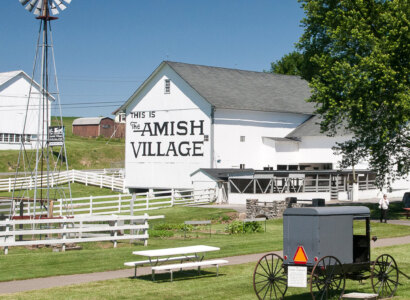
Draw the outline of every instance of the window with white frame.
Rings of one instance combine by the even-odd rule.
[[[31,138],[31,135],[27,134],[23,135],[19,134],[7,133],[0,133],[0,142],[3,143],[8,143],[8,144],[24,142],[30,142]]]
[[[240,136],[240,142],[245,142],[245,136]]]
[[[170,94],[170,79],[165,79],[164,84],[165,84],[164,87],[164,93],[166,94]]]

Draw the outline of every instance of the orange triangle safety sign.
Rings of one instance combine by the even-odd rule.
[[[306,264],[308,260],[308,258],[303,247],[304,246],[298,246],[298,247],[296,251],[293,259],[294,263],[299,264]]]

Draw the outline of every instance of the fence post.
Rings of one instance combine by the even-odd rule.
[[[174,187],[171,191],[171,207],[175,206],[174,205],[175,195],[175,190]]]
[[[117,240],[114,240],[114,248],[118,247],[117,246]],[[116,221],[115,219],[114,226],[117,227],[118,223],[118,218]],[[117,237],[117,230],[114,230],[114,237]]]
[[[88,186],[88,172],[85,172],[86,176],[85,185]]]
[[[121,194],[119,194],[118,203],[118,213],[122,212],[121,211],[121,201],[122,197],[121,199]]]
[[[59,204],[60,218],[62,215],[62,205],[63,207],[62,199],[58,199],[59,203]]]
[[[100,175],[100,188],[104,187],[103,186],[103,175]]]
[[[148,211],[149,207],[149,192],[147,192],[146,195],[146,208]]]
[[[92,215],[93,211],[93,198],[94,197],[90,196],[90,215]]]
[[[8,253],[8,246],[5,246],[4,249],[4,254],[7,255]],[[10,227],[9,229],[10,224],[7,224],[6,226],[6,230],[5,228],[6,233],[10,231]],[[6,242],[8,237],[6,236],[5,235],[4,241]],[[8,218],[5,220],[8,222],[11,220]]]
[[[75,181],[75,170],[73,169],[71,173],[72,173],[72,183],[76,182]]]
[[[62,252],[65,252],[66,248],[66,245],[64,241],[66,240],[66,236],[67,224],[65,221],[63,224],[63,233],[62,237],[63,241],[62,246]],[[67,219],[65,216],[64,219]]]
[[[112,175],[111,180],[111,189],[113,192],[114,188],[114,178]]]
[[[145,223],[144,221],[145,228],[144,231],[144,235],[148,236],[148,221],[149,216],[146,212],[144,215],[145,221],[144,219]],[[148,244],[148,237],[144,240],[144,246],[147,246]]]
[[[11,177],[9,177],[9,185],[8,192],[11,192]]]
[[[136,198],[136,195],[134,191],[132,194],[132,196],[130,202],[130,215],[133,216],[134,214],[134,202]],[[135,234],[135,230],[133,229],[131,229],[130,232],[131,235],[134,235]],[[132,218],[130,221],[130,225],[133,225],[134,224],[134,220]],[[130,240],[130,244],[132,241],[133,240]]]

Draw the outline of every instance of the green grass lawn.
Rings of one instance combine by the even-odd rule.
[[[103,243],[82,243],[83,251],[70,251],[63,253],[52,252],[51,248],[44,248],[32,250],[22,247],[10,247],[8,255],[0,255],[0,264],[2,272],[0,272],[0,281],[4,281],[69,274],[84,273],[111,270],[122,269],[124,262],[138,259],[132,255],[132,251],[147,249],[141,243],[131,244],[127,242],[118,242],[118,248],[113,248],[110,242]],[[183,231],[177,231],[172,238],[150,238],[148,249],[175,247],[202,244],[220,247],[221,251],[210,253],[206,258],[212,258],[273,251],[282,249],[282,219],[267,221],[267,231],[260,233],[229,235],[224,233],[225,224],[214,224],[211,228],[219,234],[214,234],[210,237],[207,233],[201,234],[197,238],[195,234],[185,240]],[[153,220],[150,224],[151,228],[164,222],[179,224],[186,220],[207,219],[222,220],[225,213],[232,213],[232,211],[215,208],[181,207],[175,207],[148,212],[152,215],[165,214],[165,220]],[[396,225],[374,223],[372,227],[372,235],[376,235],[380,238],[409,235],[409,227]]]
[[[76,183],[72,183],[70,184],[71,188],[72,198],[83,197],[95,196],[114,195],[118,195],[119,193],[107,188],[101,188],[94,186],[85,186],[84,184]],[[5,197],[10,196],[13,194],[10,192],[0,191],[0,197]],[[14,194],[19,195],[17,191]]]
[[[72,134],[72,122],[78,117],[63,117],[63,121],[66,131],[66,144],[69,168],[72,169],[94,169],[111,168],[113,163],[124,161],[125,153],[125,144],[124,139],[111,139],[107,145],[109,139],[100,137],[96,138],[87,138],[76,136]],[[19,150],[1,150],[0,165],[0,172],[15,172],[18,158]],[[55,124],[54,120],[52,120],[52,124]]]
[[[5,299],[123,299],[255,299],[252,283],[252,275],[256,262],[233,266],[221,266],[220,271],[220,276],[216,277],[214,268],[205,269],[199,277],[195,271],[174,272],[174,282],[169,282],[169,274],[161,274],[156,276],[157,282],[152,282],[150,276],[143,276],[136,279],[130,278],[103,281],[51,289],[20,293],[2,296]],[[388,253],[395,258],[400,269],[410,275],[410,258],[408,254],[410,250],[410,245],[402,245],[400,246],[378,248],[373,251],[372,259],[381,254]],[[346,280],[346,292],[363,292],[372,293],[371,283],[369,279],[362,282]],[[399,280],[400,284],[394,299],[403,300],[410,298],[410,281],[401,276]],[[308,288],[289,288],[284,299],[311,299]]]

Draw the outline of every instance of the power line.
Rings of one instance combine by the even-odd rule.
[[[82,102],[64,103],[60,103],[61,106],[68,106],[77,105],[81,106],[85,105],[109,104],[121,105],[126,102],[124,101],[98,101],[94,102]],[[27,106],[27,104],[19,104],[15,105],[0,105],[0,108],[15,108],[22,107],[26,108]],[[41,105],[35,104],[30,104],[29,107],[32,108],[41,107]],[[39,100],[37,99],[39,98],[35,99],[34,100]],[[30,99],[33,100],[32,98]]]

